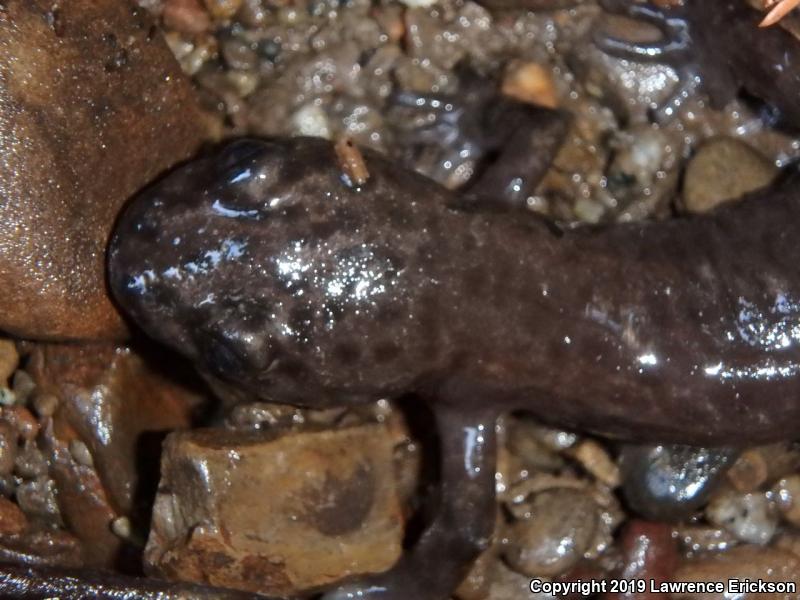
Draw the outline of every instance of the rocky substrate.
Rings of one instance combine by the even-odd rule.
[[[667,65],[633,63],[607,56],[592,44],[591,31],[605,26],[642,39],[653,33],[625,20],[609,20],[591,1],[535,0],[526,11],[462,1],[270,0],[139,0],[137,7],[118,0],[55,2],[11,0],[0,3],[0,64],[6,84],[0,87],[0,191],[0,284],[0,460],[0,561],[31,567],[34,579],[82,576],[92,590],[92,569],[106,570],[99,580],[135,590],[138,579],[107,580],[112,572],[207,584],[277,597],[308,595],[343,578],[382,571],[396,561],[431,478],[424,466],[430,442],[407,406],[383,402],[362,410],[310,411],[255,402],[225,409],[179,359],[134,336],[107,297],[103,265],[106,240],[120,207],[131,194],[208,141],[242,134],[342,136],[385,153],[454,189],[466,185],[481,162],[491,158],[481,111],[499,97],[570,113],[569,131],[525,207],[566,223],[612,222],[702,212],[766,184],[800,152],[799,140],[768,128],[754,108],[740,101],[714,111],[697,91],[671,119],[653,119],[654,112],[676,92],[680,75]],[[503,441],[497,476],[497,530],[491,547],[480,557],[456,593],[460,600],[531,598],[528,582],[650,577],[657,581],[727,580],[732,577],[800,582],[800,445],[789,442],[740,450],[625,446],[545,427],[525,414],[512,414],[497,425]],[[605,597],[646,597],[647,593],[606,593]],[[176,592],[205,597],[200,588],[185,587]]]

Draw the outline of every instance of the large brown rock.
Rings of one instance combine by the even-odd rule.
[[[392,466],[392,441],[383,425],[367,425],[343,429],[288,433],[280,437],[259,432],[238,432],[220,429],[182,432],[169,435],[162,460],[162,475],[144,560],[151,573],[174,579],[206,583],[284,597],[318,587],[348,576],[382,571],[390,567],[400,555],[403,529]]]
[[[124,335],[124,324],[108,298],[104,273],[105,246],[115,217],[126,198],[167,168],[192,154],[204,134],[200,113],[190,86],[148,16],[126,0],[73,0],[55,3],[51,0],[4,0],[0,5],[0,245],[0,329],[21,337],[49,339],[109,338]]]

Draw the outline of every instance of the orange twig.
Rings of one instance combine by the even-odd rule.
[[[765,8],[771,8],[770,12],[764,18],[759,25],[761,27],[765,27],[770,26],[778,22],[792,10],[800,4],[800,0],[765,0]]]

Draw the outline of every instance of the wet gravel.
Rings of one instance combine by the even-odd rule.
[[[451,188],[465,183],[481,153],[468,136],[472,106],[464,99],[465,65],[489,86],[524,101],[565,110],[573,117],[567,138],[537,189],[526,200],[528,208],[566,222],[624,221],[665,216],[672,212],[699,212],[769,181],[776,170],[800,154],[799,141],[768,129],[747,105],[736,103],[715,112],[700,93],[689,98],[675,117],[653,123],[653,115],[678,86],[678,74],[666,65],[640,65],[606,56],[591,44],[590,30],[606,23],[594,2],[541,2],[542,9],[490,11],[474,2],[408,0],[404,2],[251,0],[202,3],[182,0],[173,2],[149,2],[150,9],[163,15],[170,47],[203,92],[208,110],[218,118],[220,135],[315,135],[333,139],[342,135],[396,157]],[[795,446],[752,448],[744,453],[656,449],[633,465],[629,452],[608,443],[542,427],[523,415],[514,415],[499,426],[506,441],[498,468],[499,525],[496,539],[456,594],[459,599],[531,597],[526,585],[529,577],[557,579],[648,575],[664,580],[716,553],[750,545],[762,547],[778,539],[795,553],[797,548],[781,536],[798,522]],[[301,427],[315,418],[306,412],[257,404],[236,409],[227,425],[252,428]],[[397,445],[401,476],[418,468],[419,452],[412,438]],[[737,571],[735,566],[707,561],[696,564],[708,579]],[[732,161],[739,176],[724,190],[713,184]],[[386,405],[371,415],[350,415],[350,419],[392,418]],[[343,420],[347,410],[316,417],[333,425]],[[639,517],[662,520],[659,527],[639,525]],[[397,97],[413,97],[417,106],[398,106]],[[451,107],[446,120],[431,98]],[[424,133],[434,127],[440,135],[434,144]],[[780,570],[786,554],[779,554],[773,567]],[[610,24],[631,33],[631,23]],[[673,457],[670,466],[652,456]],[[770,468],[783,463],[788,472]]]
[[[590,33],[597,26],[631,27],[631,23],[607,25],[594,1],[540,2],[541,9],[492,11],[468,1],[262,0],[139,0],[139,4],[159,18],[172,51],[200,90],[219,137],[242,135],[315,135],[334,139],[343,136],[396,157],[451,188],[464,184],[482,153],[468,135],[470,106],[462,94],[467,67],[491,88],[531,103],[563,109],[573,115],[569,132],[548,173],[526,201],[528,208],[566,222],[590,223],[662,217],[672,212],[700,212],[769,180],[777,168],[800,156],[800,141],[768,129],[747,105],[736,103],[716,112],[699,92],[672,118],[655,123],[652,116],[676,88],[678,75],[668,66],[635,64],[603,55],[591,42]],[[497,478],[499,524],[493,545],[479,559],[455,596],[462,600],[527,598],[529,578],[558,579],[632,577],[720,579],[770,570],[794,579],[800,571],[800,446],[789,443],[750,448],[741,453],[663,448],[633,449],[542,426],[523,414],[508,415],[498,426],[502,440]],[[37,392],[13,341],[0,339],[0,534],[69,535],[57,503],[57,488],[40,445],[40,429],[55,412],[59,398]],[[414,505],[422,447],[395,406],[384,402],[361,410],[311,411],[260,403],[240,406],[214,422],[229,429],[288,432],[369,422],[388,423],[396,441],[395,459],[401,498]],[[77,464],[93,470],[95,460],[84,442],[73,440],[68,449]],[[727,191],[711,185],[732,161],[741,175]],[[131,537],[131,523],[121,516],[110,527],[121,538]],[[425,132],[442,121],[444,134],[433,143]],[[415,99],[415,107],[396,102],[400,96]]]

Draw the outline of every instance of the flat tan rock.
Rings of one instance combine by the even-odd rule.
[[[336,430],[288,433],[278,438],[261,432],[238,432],[220,429],[196,430],[169,435],[162,458],[162,475],[145,556],[146,567],[151,574],[284,597],[329,584],[344,577],[384,571],[400,557],[403,530],[392,465],[392,443],[384,425],[368,425]]]
[[[50,0],[6,0],[0,4],[0,233],[0,329],[20,337],[44,339],[113,338],[125,335],[125,326],[107,296],[104,263],[106,242],[119,209],[129,196],[169,167],[193,154],[205,132],[191,87],[146,13],[126,0],[73,0],[55,3]]]
[[[739,139],[720,136],[710,139],[702,144],[687,166],[684,177],[683,196],[683,207],[686,212],[695,213],[707,212],[728,201],[739,199],[743,195],[770,184],[778,172],[778,168],[753,148]]]

